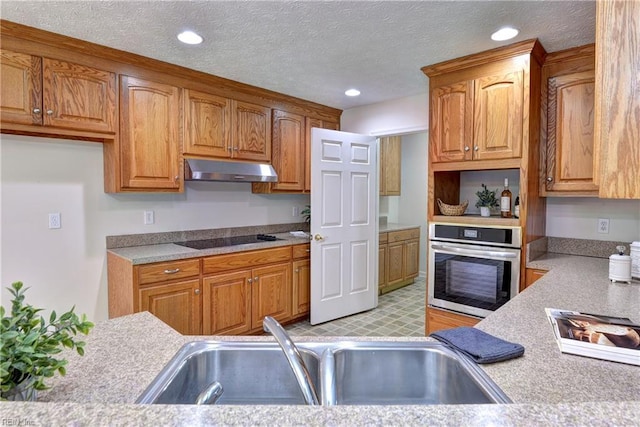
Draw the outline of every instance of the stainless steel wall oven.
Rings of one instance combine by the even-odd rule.
[[[495,227],[431,223],[429,227],[428,302],[431,306],[480,317],[485,317],[517,295],[519,289],[521,249],[521,227]]]

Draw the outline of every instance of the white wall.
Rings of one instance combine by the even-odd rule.
[[[428,97],[425,93],[412,96],[350,109],[343,111],[341,118],[341,130],[349,132],[378,136],[406,134],[426,131],[428,127]]]
[[[10,296],[5,288],[18,279],[31,287],[26,300],[35,306],[59,311],[66,310],[75,304],[79,313],[86,313],[92,321],[107,319],[107,282],[105,236],[112,235],[302,222],[303,218],[291,216],[293,206],[302,207],[310,202],[307,195],[252,195],[249,183],[187,183],[184,194],[105,194],[103,188],[103,153],[101,144],[53,139],[3,135],[0,141],[1,166],[0,173],[1,216],[0,221],[0,273],[2,305],[8,307]],[[48,216],[49,212],[61,212],[62,229],[48,230]],[[155,225],[143,225],[143,210],[155,210]]]
[[[640,241],[640,200],[624,200],[589,198],[565,198],[549,197],[547,201],[547,221],[546,232],[547,236],[626,242]],[[608,218],[610,221],[608,234],[597,233],[597,224],[598,218]]]

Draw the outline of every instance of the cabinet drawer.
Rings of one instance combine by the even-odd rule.
[[[390,232],[388,234],[388,242],[391,243],[406,240],[419,239],[420,235],[420,231],[419,227],[414,229],[405,230]]]
[[[292,255],[294,259],[304,258],[308,258],[310,255],[310,244],[301,244],[303,245],[298,245],[292,246],[292,250],[293,254]]]
[[[203,274],[209,274],[239,269],[246,268],[252,268],[259,265],[290,261],[292,256],[292,250],[290,245],[286,247],[228,254],[209,257],[203,259]]]
[[[145,265],[137,267],[138,283],[140,285],[181,279],[200,275],[200,268],[199,259],[190,260],[167,262]]]
[[[384,244],[388,242],[388,233],[386,232],[382,233],[379,233],[379,244]]]

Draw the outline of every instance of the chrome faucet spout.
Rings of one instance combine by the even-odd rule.
[[[289,336],[278,322],[270,316],[266,316],[263,320],[263,328],[265,332],[271,333],[281,348],[294,374],[307,405],[320,405],[318,395],[308,370],[299,351]]]

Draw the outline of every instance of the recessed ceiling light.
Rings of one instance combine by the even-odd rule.
[[[182,42],[187,44],[191,44],[193,45],[202,43],[203,39],[201,36],[192,31],[183,31],[177,35],[177,38]]]
[[[503,41],[511,39],[517,36],[519,32],[517,29],[510,27],[505,27],[495,32],[491,35],[491,39],[495,41]]]
[[[345,90],[345,95],[352,97],[358,96],[360,95],[360,91],[356,89],[350,89],[346,91]]]

